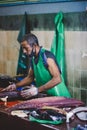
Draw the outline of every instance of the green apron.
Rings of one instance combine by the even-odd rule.
[[[41,53],[44,53],[45,49],[41,49],[39,57],[38,62],[36,65],[34,62],[34,57],[32,60],[33,62],[34,72],[36,84],[37,87],[39,87],[45,84],[52,79],[52,77],[48,69],[47,70],[43,63],[43,59]],[[65,85],[62,75],[61,76],[62,82],[54,87],[46,91],[46,92],[48,95],[57,96],[71,97],[69,91],[68,91],[66,86]]]

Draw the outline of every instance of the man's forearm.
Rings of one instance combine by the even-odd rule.
[[[16,82],[16,86],[17,88],[22,86],[29,85],[33,80],[31,78],[25,77],[24,79],[17,83]]]
[[[38,92],[43,92],[54,87],[56,85],[60,83],[61,83],[61,79],[59,78],[54,78],[48,82],[47,83],[43,85],[38,88]]]

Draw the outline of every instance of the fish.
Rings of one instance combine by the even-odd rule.
[[[11,100],[19,98],[20,96],[18,91],[10,91],[12,92],[8,91],[4,91],[6,92],[0,92],[0,98],[4,98],[4,97],[8,96],[8,100]]]
[[[84,106],[85,105],[84,102],[81,101],[73,98],[60,97],[56,96],[49,96],[51,97],[47,97],[37,98],[25,101],[21,101],[20,103],[16,104],[11,107],[6,109],[6,111],[11,112],[13,110],[19,110],[17,109],[21,110],[19,109],[25,110],[33,108],[41,108],[45,106],[52,106],[61,108],[68,107],[73,107]]]
[[[41,109],[37,109],[30,112],[30,114],[31,116],[37,119],[44,120],[54,121],[65,120],[66,118],[66,116],[65,115],[58,112],[54,110],[49,110],[51,109],[47,110],[42,111]]]

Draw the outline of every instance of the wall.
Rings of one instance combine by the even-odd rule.
[[[0,16],[13,15],[23,15],[25,11],[29,14],[41,14],[52,13],[56,13],[60,11],[62,11],[66,13],[69,12],[81,12],[87,10],[87,1],[85,0],[76,0],[78,1],[73,0],[73,2],[72,2],[69,0],[66,2],[62,2],[64,1],[60,0],[60,2],[54,1],[55,2],[51,2],[48,0],[50,2],[42,3],[44,2],[40,3],[38,1],[38,4],[34,4],[30,3],[32,4],[27,4],[27,0],[24,4],[18,4],[16,3],[14,4],[0,5]]]
[[[8,30],[8,31],[3,30],[2,32],[0,29],[0,73],[2,74],[6,74],[14,76],[16,73],[17,63],[19,52],[17,47],[15,47],[19,45],[18,44],[16,40],[17,34],[18,32]]]

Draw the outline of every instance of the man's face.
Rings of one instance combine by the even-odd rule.
[[[30,56],[32,52],[32,47],[26,42],[28,41],[23,41],[21,44],[23,51],[23,53],[29,56]]]

